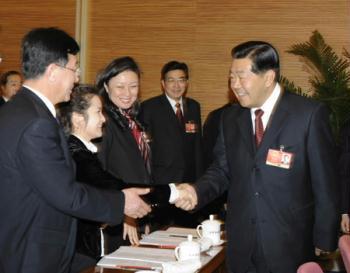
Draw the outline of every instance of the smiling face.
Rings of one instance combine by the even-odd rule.
[[[6,84],[2,86],[2,94],[5,98],[9,99],[16,94],[19,90],[21,86],[22,82],[21,76],[17,74],[12,74],[8,76],[6,80]]]
[[[134,72],[129,70],[126,70],[115,76],[109,80],[105,88],[111,101],[119,108],[125,110],[130,108],[138,98],[139,88],[139,79],[138,75]]]
[[[180,99],[186,91],[188,86],[188,80],[184,71],[179,69],[175,70],[172,70],[167,73],[166,74],[164,80],[162,80],[162,86],[167,96],[176,101],[179,101]]]
[[[274,72],[271,70],[257,74],[251,71],[252,67],[252,61],[248,58],[243,58],[239,59],[233,59],[232,65],[230,71],[230,85],[232,90],[236,96],[241,106],[251,108],[261,107],[271,94],[273,90],[274,86]]]
[[[91,141],[93,139],[98,138],[102,136],[102,128],[105,121],[105,118],[102,112],[102,103],[100,97],[95,94],[90,100],[90,105],[85,112],[84,115],[75,113],[78,117],[73,118],[73,122],[76,124],[72,127],[79,128],[75,133],[87,141]]]

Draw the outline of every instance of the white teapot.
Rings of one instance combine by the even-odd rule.
[[[221,240],[221,232],[220,228],[221,222],[217,220],[214,219],[214,215],[210,215],[208,220],[203,221],[200,225],[197,226],[197,232],[200,238],[207,238],[211,239],[213,245],[217,245],[220,244]]]
[[[200,260],[200,245],[199,243],[192,240],[193,239],[192,235],[188,235],[187,240],[180,243],[178,247],[175,248],[175,256],[178,261],[182,261],[194,259],[195,260]]]

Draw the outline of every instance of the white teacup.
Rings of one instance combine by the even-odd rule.
[[[210,215],[210,216],[209,220],[206,220],[202,222],[202,224],[197,226],[197,232],[200,238],[202,238],[202,237],[211,239],[213,245],[218,245],[221,241],[221,232],[220,228],[221,222],[217,220],[214,219],[214,215]]]
[[[175,248],[175,256],[178,261],[194,260],[200,260],[200,244],[196,242],[192,241],[192,235],[188,235],[188,237],[187,241],[181,242],[178,247]]]

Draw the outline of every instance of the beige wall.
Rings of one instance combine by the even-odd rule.
[[[199,101],[202,105],[203,117],[211,110],[220,106],[226,102],[228,90],[227,82],[228,70],[231,62],[230,53],[231,48],[238,43],[252,39],[266,40],[274,44],[280,52],[283,74],[303,87],[308,87],[307,74],[298,58],[284,52],[294,43],[307,41],[313,30],[318,29],[328,42],[339,54],[344,46],[350,50],[350,9],[348,0],[306,0],[302,1],[288,0],[252,0],[246,1],[228,0],[98,0],[78,0],[88,4],[89,12],[83,15],[86,19],[87,40],[84,44],[87,48],[85,69],[87,82],[93,82],[98,71],[114,58],[125,55],[133,56],[139,63],[143,71],[142,86],[142,99],[160,94],[159,76],[162,65],[173,58],[189,63],[191,75],[189,95]],[[20,39],[29,28],[40,26],[59,26],[74,36],[75,22],[75,9],[76,1],[70,0],[53,1],[25,0],[21,1],[9,0],[0,0],[0,53],[5,54],[5,61],[0,66],[0,71],[18,68]]]
[[[0,0],[0,52],[3,56],[3,61],[0,65],[0,73],[9,70],[20,70],[20,46],[23,35],[31,29],[37,27],[41,27],[56,26],[62,28],[74,36],[75,28],[75,23],[76,1],[72,0],[49,1],[35,0]]]
[[[170,59],[177,59],[187,62],[191,70],[191,86],[188,95],[198,100],[201,104],[204,118],[209,111],[222,105],[227,101],[227,82],[228,70],[231,62],[230,53],[231,48],[238,43],[251,39],[269,41],[277,47],[281,54],[282,72],[287,77],[303,87],[308,88],[307,74],[298,58],[284,52],[294,43],[307,41],[313,30],[318,29],[328,42],[340,53],[343,46],[350,49],[350,9],[348,0],[306,0],[302,1],[288,0],[251,0],[247,1],[229,0],[181,0],[171,1],[149,0],[145,1],[133,0],[99,0],[90,2],[89,25],[89,32],[87,80],[93,82],[96,72],[113,58],[124,55],[133,56],[139,63],[143,71],[142,90],[141,98],[147,98],[160,93],[159,79],[161,66]]]

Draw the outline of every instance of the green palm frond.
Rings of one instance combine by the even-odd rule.
[[[308,41],[303,43],[298,43],[292,46],[287,52],[301,57],[305,63],[310,74],[309,82],[310,82],[312,89],[312,98],[324,102],[331,110],[331,123],[336,137],[338,137],[340,129],[346,122],[350,120],[350,53],[345,49],[343,49],[343,55],[346,59],[339,57],[329,45],[325,41],[321,34],[316,29]],[[295,84],[287,80],[283,80],[290,86],[295,88]],[[296,88],[296,93],[304,92],[300,88]]]
[[[306,92],[302,90],[303,89],[298,86],[295,86],[295,84],[287,79],[286,77],[282,76],[281,76],[279,81],[282,87],[290,92],[296,93],[296,94],[307,97],[311,97],[310,92],[311,91]]]

